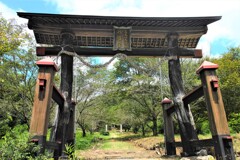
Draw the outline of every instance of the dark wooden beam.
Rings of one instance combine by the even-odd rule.
[[[184,90],[182,77],[180,61],[178,56],[179,52],[178,43],[178,34],[176,33],[169,33],[168,37],[168,47],[173,49],[169,51],[170,55],[173,56],[178,57],[174,59],[170,59],[168,62],[169,74],[170,85],[173,95],[174,99],[173,100],[175,108],[175,112],[177,117],[180,131],[181,138],[183,150],[183,154],[188,155],[186,156],[193,155],[194,155],[196,151],[195,147],[191,146],[190,140],[196,139],[197,141],[197,134],[193,124],[192,123],[190,119],[190,114],[191,116],[190,110],[186,110],[183,103],[182,99],[185,94],[184,95]]]
[[[46,148],[51,149],[59,149],[59,147],[60,143],[48,141],[46,143]]]
[[[203,96],[204,92],[203,94],[203,89],[202,85],[198,87],[193,90],[183,97],[183,99],[182,99],[184,103],[184,106],[186,106],[192,102]]]
[[[64,98],[60,91],[59,91],[55,85],[53,85],[53,89],[52,98],[59,106],[61,111],[62,107],[63,109],[64,103]]]
[[[165,146],[166,154],[169,155],[176,155],[176,148],[174,142],[175,144],[174,133],[173,120],[171,115],[167,113],[167,108],[170,108],[172,101],[166,98],[164,98],[163,102],[162,100],[163,113],[164,129],[164,134]]]
[[[214,146],[214,142],[213,139],[203,139],[201,140],[192,140],[191,143],[193,146],[198,147],[213,147]]]
[[[191,140],[190,142],[192,146],[197,147],[203,148],[206,147],[213,147],[214,146],[214,142],[213,139],[203,139],[201,140]],[[181,141],[177,141],[176,143],[175,141],[175,146],[178,147],[182,147],[182,142]]]
[[[171,49],[165,48],[132,48],[132,51],[113,51],[112,48],[89,48],[74,47],[75,52],[79,55],[82,56],[90,57],[91,56],[112,56],[118,53],[123,53],[127,55],[128,56],[137,56],[156,57],[165,57],[163,56],[169,57],[168,51]],[[201,58],[202,56],[202,50],[200,49],[190,49],[178,48],[177,51],[178,54],[175,56],[178,56],[182,58],[184,57],[195,58]],[[37,56],[55,56],[61,51],[61,47],[38,47],[36,48]]]
[[[66,154],[65,151],[65,146],[67,138],[66,135],[67,126],[69,122],[70,106],[71,106],[72,98],[72,93],[73,73],[73,57],[71,56],[65,55],[61,55],[61,78],[60,89],[62,93],[63,93],[65,98],[64,109],[59,111],[59,116],[57,129],[56,136],[56,141],[60,141],[61,143],[61,149],[59,150],[55,150],[54,153],[54,157],[62,156]],[[63,42],[61,42],[65,45],[68,45],[72,40],[72,36],[67,34],[65,34],[63,38]]]

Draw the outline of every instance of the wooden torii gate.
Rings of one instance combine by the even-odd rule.
[[[180,17],[176,18],[158,17],[122,17],[100,16],[67,15],[55,14],[48,14],[28,13],[18,12],[18,16],[28,19],[28,26],[34,33],[37,44],[51,45],[51,47],[36,47],[37,56],[57,56],[60,51],[64,49],[65,51],[74,52],[80,56],[113,56],[119,52],[131,56],[168,57],[169,75],[172,93],[174,98],[173,100],[179,124],[181,139],[181,145],[183,148],[183,155],[189,156],[195,155],[198,148],[190,142],[198,140],[197,134],[191,119],[191,114],[189,108],[184,106],[183,98],[185,95],[182,80],[179,58],[202,58],[202,51],[195,49],[201,36],[207,32],[207,25],[221,19],[221,17]],[[73,142],[73,136],[69,136],[72,131],[67,130],[65,126],[73,126],[74,121],[68,119],[73,116],[68,112],[75,105],[72,101],[73,63],[73,57],[62,53],[61,58],[61,80],[60,91],[47,81],[52,81],[53,72],[57,70],[53,63],[44,60],[37,63],[40,68],[38,77],[30,129],[30,133],[34,136],[36,141],[41,145],[43,150],[51,145],[55,150],[54,155],[56,159],[63,154],[64,146],[67,141]],[[60,109],[55,142],[46,142],[46,128],[48,124],[48,117],[49,99],[52,98],[60,102],[59,107],[65,109]],[[43,96],[38,96],[44,87],[48,87],[48,93]],[[49,79],[41,78],[41,75],[49,75]],[[44,104],[39,102],[45,101]]]

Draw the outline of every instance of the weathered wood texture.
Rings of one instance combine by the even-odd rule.
[[[102,16],[94,16],[72,15],[49,14],[29,13],[22,13],[18,12],[18,15],[23,18],[29,19],[28,24],[29,29],[33,30],[37,43],[41,44],[62,45],[62,39],[61,34],[63,30],[70,30],[71,33],[74,33],[74,37],[72,45],[86,47],[113,47],[113,30],[114,26],[120,27],[122,26],[127,27],[131,27],[131,48],[163,48],[167,46],[167,41],[166,36],[170,31],[179,33],[179,48],[196,48],[198,42],[201,36],[207,32],[207,25],[221,19],[221,17],[124,17]],[[150,52],[145,52],[146,56]]]
[[[203,90],[202,84],[201,86],[200,86],[196,88],[192,91],[191,92],[184,96],[182,100],[183,100],[185,108],[189,105],[187,104],[193,103],[191,102],[195,101],[204,95]]]
[[[74,145],[75,141],[75,109],[76,103],[74,102],[72,102],[70,108],[70,113],[69,122],[67,126],[66,135],[66,142],[69,144]]]
[[[221,92],[219,87],[215,89],[212,86],[211,81],[214,79],[218,79],[216,74],[215,69],[206,69],[201,72],[200,71],[200,75],[202,82],[205,98],[207,106],[209,118],[209,120],[211,128],[212,135],[229,135],[230,133],[228,126],[226,115],[222,98]]]
[[[165,145],[166,155],[176,155],[176,149],[175,144],[174,133],[173,120],[171,114],[168,114],[167,109],[169,109],[171,105],[172,101],[166,98],[162,101],[163,113],[164,129],[164,137]]]
[[[208,112],[208,116],[210,124],[210,128],[213,138],[216,157],[219,160],[235,159],[232,143],[232,139],[230,136],[230,132],[228,126],[226,115],[223,102],[221,93],[220,88],[218,83],[218,79],[215,71],[218,67],[218,65],[205,61],[199,68],[197,71],[200,75],[202,82],[203,89],[207,107]]]
[[[182,99],[184,97],[185,93],[184,93],[182,77],[181,72],[181,68],[179,58],[175,59],[173,59],[168,61],[169,72],[169,76],[171,88],[174,98],[173,100],[175,108],[175,112],[177,116],[178,121],[180,130],[182,144],[183,150],[183,154],[188,155],[194,155],[196,151],[195,147],[191,146],[190,140],[197,140],[197,134],[194,125],[191,120],[191,115],[192,115],[190,110],[185,108]],[[172,49],[170,53],[173,57],[177,55],[177,51],[178,45],[177,46],[178,38],[178,34],[174,33],[168,35],[168,42],[169,48],[173,48]]]
[[[62,94],[59,90],[55,85],[53,85],[53,89],[52,98],[59,106],[62,110],[63,105],[64,107],[64,102],[65,100]]]
[[[168,54],[169,50],[169,48],[134,48],[130,51],[113,51],[113,49],[111,48],[96,48],[98,47],[93,48],[89,48],[73,47],[75,52],[79,55],[82,56],[112,56],[118,53],[123,53],[127,55],[128,56],[136,56],[155,57],[161,57],[165,56],[168,57],[171,55]],[[182,58],[186,57],[189,58],[201,58],[202,56],[202,50],[200,49],[190,49],[178,48],[176,56],[178,56]],[[38,47],[36,48],[37,52],[37,56],[55,56],[61,51],[61,47]],[[69,47],[65,47],[68,49],[69,49]],[[72,50],[70,49],[70,51],[74,51]]]
[[[68,107],[71,105],[72,93],[73,72],[73,57],[66,55],[62,55],[61,58],[61,81],[60,88],[62,92],[66,94],[66,104],[64,104],[64,106],[62,110],[60,108],[59,113],[58,124],[57,128],[56,137],[56,141],[60,141],[61,143],[61,150],[55,150],[54,153],[54,157],[57,157],[64,154],[66,139],[67,141],[66,135],[67,125],[69,121],[70,108]]]
[[[53,79],[55,72],[55,68],[52,66],[39,65],[39,71],[37,80],[36,84],[34,101],[30,126],[30,134],[33,135],[39,135],[46,136],[47,132],[48,123],[49,119],[49,108],[52,95],[53,85]],[[43,80],[42,82],[44,83],[43,86],[40,86],[40,81]]]

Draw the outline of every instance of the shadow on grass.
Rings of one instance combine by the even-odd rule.
[[[149,136],[144,136],[136,134],[137,135],[127,135],[122,137],[110,138],[118,141],[128,141],[135,140],[148,137]]]

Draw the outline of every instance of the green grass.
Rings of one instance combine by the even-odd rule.
[[[121,141],[109,141],[102,143],[99,147],[99,149],[106,150],[112,150],[110,151],[117,150],[129,150],[127,151],[132,150],[134,150],[135,146],[130,143]]]
[[[101,134],[97,132],[93,133],[95,134],[90,134],[88,133],[86,137],[82,137],[82,132],[79,130],[77,130],[76,133],[76,141],[75,146],[77,150],[85,150],[90,148],[96,144],[97,143],[104,140],[110,139],[110,137],[108,136],[99,135]]]

